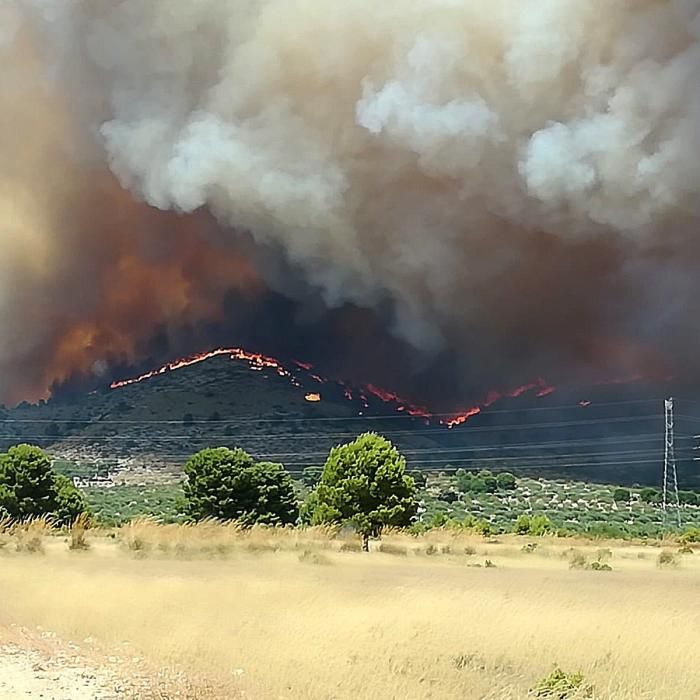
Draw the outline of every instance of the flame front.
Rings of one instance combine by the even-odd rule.
[[[109,385],[112,390],[126,387],[221,356],[228,356],[229,360],[245,362],[252,371],[272,370],[279,376],[289,380],[295,387],[302,387],[296,373],[303,372],[308,379],[320,384],[335,383],[341,388],[346,399],[350,401],[360,400],[364,408],[368,408],[368,395],[378,399],[384,403],[394,405],[397,412],[413,417],[434,420],[448,428],[452,428],[461,425],[498,401],[505,398],[516,398],[526,393],[536,391],[535,397],[542,398],[554,392],[556,388],[540,377],[535,381],[507,391],[490,391],[479,404],[463,409],[448,417],[436,417],[435,413],[425,406],[416,404],[394,392],[377,386],[371,383],[361,388],[351,387],[341,380],[330,380],[315,372],[314,366],[310,363],[297,360],[291,361],[295,368],[290,370],[279,360],[261,353],[251,352],[239,347],[219,348],[169,362],[156,369],[128,379],[114,381]],[[321,401],[321,394],[317,392],[307,392],[304,397],[307,402],[316,403]]]
[[[520,386],[513,390],[503,392],[495,391],[489,391],[483,402],[480,404],[467,409],[446,420],[442,421],[449,429],[466,422],[472,417],[479,414],[485,408],[489,407],[498,401],[505,398],[516,398],[532,391],[536,391],[535,397],[540,398],[548,396],[556,391],[556,387],[549,384],[541,377],[534,382]]]

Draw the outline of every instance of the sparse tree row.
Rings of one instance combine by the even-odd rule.
[[[416,486],[413,478],[407,475],[405,460],[387,439],[367,432],[351,443],[332,448],[315,488],[304,503],[300,514],[291,477],[282,465],[265,462],[256,463],[244,450],[224,448],[202,450],[193,456],[185,466],[185,494],[189,515],[196,520],[208,517],[237,520],[244,524],[256,523],[280,525],[297,523],[300,515],[303,521],[310,524],[347,523],[353,525],[362,538],[363,548],[367,550],[370,537],[379,536],[383,528],[408,526],[417,512]]]
[[[369,432],[348,444],[332,448],[315,487],[300,510],[293,479],[281,464],[257,462],[243,450],[224,447],[205,449],[192,456],[185,466],[184,496],[187,513],[192,520],[211,518],[237,521],[246,527],[255,524],[276,525],[293,525],[301,521],[308,524],[344,523],[353,525],[363,541],[363,548],[368,549],[369,538],[379,536],[383,528],[409,526],[416,515],[418,507],[415,480],[406,474],[405,459],[387,439]],[[54,473],[49,457],[38,447],[19,445],[0,456],[0,517],[18,520],[34,517],[49,516],[59,524],[68,525],[88,510],[82,496],[67,477]]]
[[[235,521],[246,528],[255,524],[277,526],[334,524],[351,526],[361,538],[363,549],[369,549],[369,539],[379,537],[385,528],[409,528],[414,535],[432,528],[464,528],[486,536],[506,532],[529,536],[585,534],[593,536],[624,537],[630,533],[612,523],[594,523],[594,527],[553,521],[547,514],[519,509],[513,495],[520,486],[514,475],[504,472],[456,470],[450,484],[442,473],[429,495],[426,490],[426,473],[406,470],[406,460],[388,439],[373,433],[364,433],[352,442],[332,448],[323,467],[307,467],[297,482],[281,464],[259,462],[243,450],[223,447],[205,449],[193,455],[184,467],[183,495],[176,496],[178,519]],[[49,457],[39,448],[21,444],[0,455],[0,520],[18,521],[45,516],[58,525],[70,525],[80,515],[84,524],[92,519],[82,493],[67,477],[55,472]],[[460,517],[453,507],[456,502],[484,497],[495,498],[512,510],[510,523],[497,522],[478,508]],[[659,489],[643,488],[635,495],[630,489],[617,487],[611,492],[616,511],[626,512],[636,502],[655,505],[662,498]],[[692,511],[698,504],[696,492],[681,492],[681,502]],[[699,540],[697,521],[686,522],[683,537]],[[669,529],[662,527],[650,535],[658,536]],[[98,510],[96,519],[103,521]]]

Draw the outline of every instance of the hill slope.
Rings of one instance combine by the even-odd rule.
[[[106,388],[87,395],[59,398],[37,405],[25,405],[1,411],[0,447],[25,441],[44,445],[56,456],[73,461],[132,469],[144,466],[169,471],[178,470],[191,453],[206,446],[241,446],[259,458],[283,462],[290,471],[299,472],[306,466],[322,464],[330,447],[369,429],[389,436],[406,455],[411,469],[480,468],[611,483],[659,483],[663,458],[663,394],[669,387],[597,387],[592,391],[560,391],[537,399],[533,392],[515,399],[503,399],[453,430],[441,425],[438,418],[412,416],[396,401],[350,389],[340,382],[324,381],[301,363],[286,365],[253,361],[221,355],[113,389]],[[688,402],[679,411],[676,446],[681,484],[698,484],[692,449],[698,409]]]

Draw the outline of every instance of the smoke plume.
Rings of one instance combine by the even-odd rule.
[[[310,350],[346,348],[344,363],[369,374],[382,372],[414,393],[444,390],[468,398],[544,376],[550,381],[591,381],[626,375],[700,374],[694,301],[700,290],[700,0],[414,0],[407,2],[291,0],[0,0],[1,99],[0,144],[4,158],[0,178],[0,399],[36,397],[73,375],[107,371],[116,362],[140,362],[160,328],[168,337],[231,322],[244,305],[223,303],[233,289],[257,303],[270,295],[289,298],[293,328]]]

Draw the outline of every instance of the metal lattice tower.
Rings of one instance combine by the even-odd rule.
[[[666,522],[669,506],[669,489],[672,489],[673,506],[675,507],[677,523],[679,528],[681,527],[681,514],[677,478],[675,454],[674,425],[673,398],[665,399],[665,442],[664,459],[663,482],[663,510],[664,522]]]

